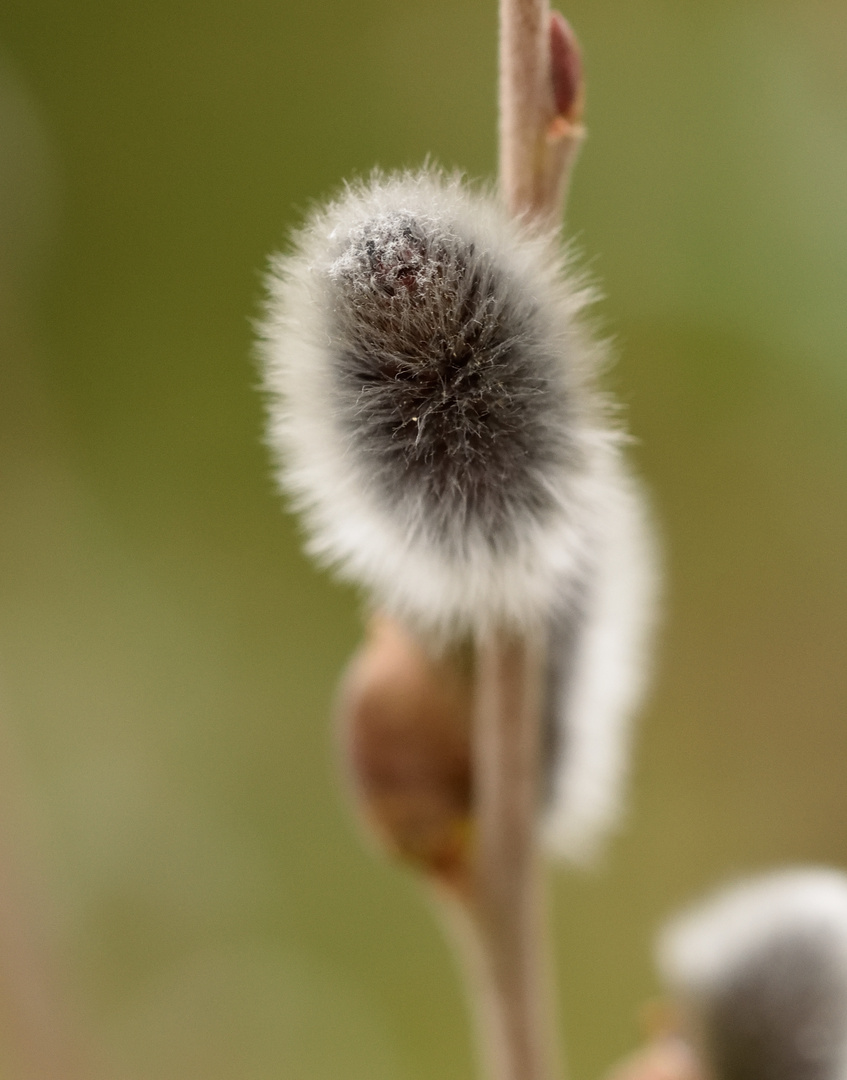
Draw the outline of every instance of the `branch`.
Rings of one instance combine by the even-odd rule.
[[[558,224],[562,213],[568,182],[584,133],[581,122],[584,98],[581,59],[575,36],[565,19],[557,12],[550,12],[546,0],[500,0],[500,179],[502,194],[511,213],[545,225]]]
[[[536,842],[539,800],[541,688],[543,683],[544,651],[538,642],[495,633],[477,651],[473,740],[474,815],[476,826],[472,912],[479,957],[477,972],[482,1040],[492,1080],[546,1080],[553,1075],[555,1054],[548,980],[545,963],[546,943],[542,917],[540,863]]]
[[[477,839],[472,854],[471,931],[476,939],[480,1034],[492,1080],[548,1080],[555,1074],[556,1052],[549,980],[545,965],[547,937],[544,926],[537,818],[540,804],[541,728],[546,641],[495,631],[477,645],[474,678],[472,743],[473,813]],[[509,212],[546,227],[559,223],[567,185],[583,133],[580,122],[584,94],[580,53],[573,33],[561,15],[549,11],[546,0],[500,0],[500,184]]]
[[[467,961],[481,1049],[489,1080],[553,1080],[557,1066],[537,835],[540,804],[541,723],[547,642],[540,636],[521,636],[496,627],[476,643],[435,657],[393,620],[383,614],[373,621],[368,642],[354,662],[342,690],[339,713],[349,777],[361,815],[387,849],[416,867],[436,889],[459,932],[457,942]],[[568,24],[542,0],[501,0],[501,190],[510,213],[544,229],[558,225],[570,173],[582,136],[583,82],[579,50]]]

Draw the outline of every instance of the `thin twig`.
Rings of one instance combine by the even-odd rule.
[[[540,776],[541,721],[545,642],[494,631],[476,647],[472,740],[473,814],[476,830],[468,914],[477,948],[477,988],[481,1041],[491,1080],[551,1080],[557,1067],[550,987],[545,961],[547,939],[543,918],[541,872],[537,841]],[[583,86],[580,57],[575,38],[562,16],[549,10],[546,0],[500,0],[500,180],[502,194],[512,214],[548,227],[560,218],[567,184],[582,135]]]
[[[559,224],[569,177],[584,135],[581,120],[584,94],[579,49],[570,27],[558,12],[550,12],[546,0],[500,0],[500,185],[506,205],[514,215],[538,221],[543,225]]]
[[[339,716],[352,788],[363,818],[387,848],[422,871],[443,901],[470,976],[470,997],[478,1019],[479,1044],[488,1080],[553,1080],[558,1068],[538,844],[541,732],[546,644],[539,631],[534,638],[495,629],[476,644],[471,663],[461,649],[435,659],[385,615],[374,622],[368,644],[353,665],[339,702]],[[558,223],[570,172],[580,142],[583,89],[580,54],[573,34],[561,15],[549,11],[546,0],[501,0],[501,193],[511,213],[546,230]]]
[[[544,655],[538,642],[495,633],[479,647],[475,683],[473,778],[476,834],[472,912],[479,956],[477,968],[481,1034],[491,1080],[547,1080],[554,1075],[555,1053],[546,957],[540,866],[536,840],[539,790],[541,692]]]

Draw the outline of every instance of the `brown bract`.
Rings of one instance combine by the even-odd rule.
[[[379,842],[399,857],[417,866],[442,884],[465,892],[469,870],[471,799],[470,727],[471,689],[468,667],[457,654],[433,658],[396,622],[383,615],[372,618],[366,643],[353,659],[342,685],[337,713],[345,768],[360,815]]]
[[[571,124],[576,124],[581,121],[584,103],[584,84],[581,54],[575,34],[567,21],[559,12],[554,10],[550,14],[550,70],[556,117]]]

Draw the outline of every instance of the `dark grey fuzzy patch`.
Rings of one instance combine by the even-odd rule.
[[[470,531],[481,532],[494,549],[508,549],[514,542],[520,522],[528,517],[542,520],[555,506],[548,480],[576,457],[569,433],[569,403],[561,388],[559,345],[549,338],[548,321],[534,297],[495,266],[490,256],[428,218],[398,212],[370,220],[351,236],[328,274],[333,301],[330,322],[338,407],[353,452],[364,456],[376,492],[395,509],[406,507],[415,520],[408,524],[453,547]]]
[[[735,975],[710,1004],[705,1015],[707,1047],[718,1080],[840,1080],[847,1013],[847,986],[841,965],[825,932],[808,930],[771,943]]]

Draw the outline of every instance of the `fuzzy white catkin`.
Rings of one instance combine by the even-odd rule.
[[[829,869],[793,869],[736,884],[670,924],[659,939],[659,964],[666,982],[687,1007],[714,1080],[843,1080],[847,1075],[847,876]]]
[[[622,436],[594,384],[606,355],[582,323],[592,293],[567,270],[556,234],[542,235],[509,218],[494,196],[432,169],[349,185],[338,199],[313,212],[294,240],[292,252],[273,260],[262,346],[270,414],[269,441],[278,461],[280,481],[305,519],[311,553],[369,591],[375,601],[437,647],[499,627],[522,631],[563,624],[562,656],[553,658],[550,677],[558,728],[551,778],[546,837],[562,853],[585,854],[617,809],[629,717],[640,695],[645,663],[643,643],[653,608],[654,560],[642,495],[621,458]]]

